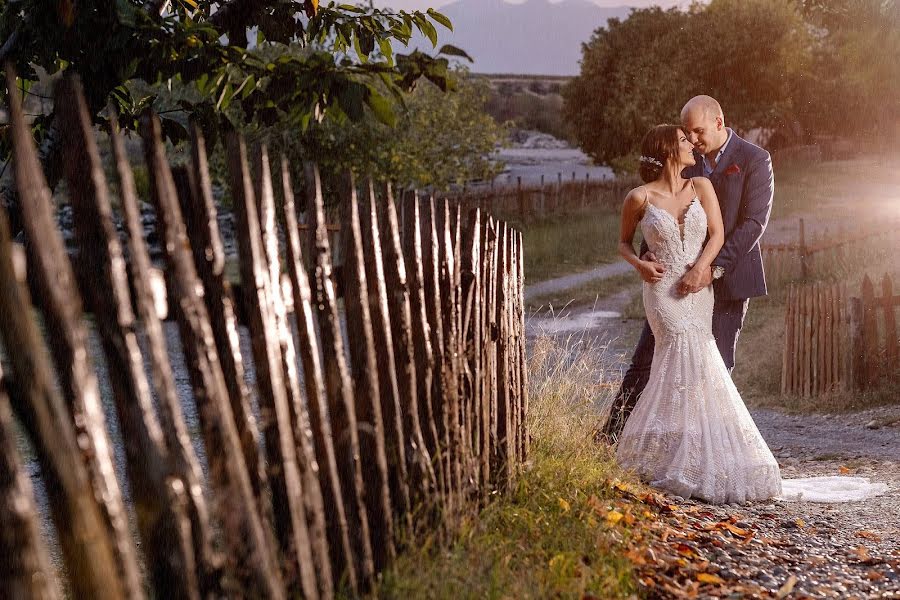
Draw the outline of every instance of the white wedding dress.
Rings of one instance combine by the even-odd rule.
[[[843,478],[839,485],[824,477],[785,483],[784,497],[779,466],[752,419],[722,359],[712,333],[713,286],[684,297],[676,292],[676,284],[701,254],[707,232],[707,218],[699,199],[695,197],[684,215],[683,229],[670,213],[648,202],[640,224],[648,247],[667,268],[661,282],[643,284],[643,300],[646,314],[656,342],[649,380],[619,438],[616,457],[623,468],[632,469],[648,484],[685,498],[697,498],[715,504],[741,502],[779,497],[787,500],[842,501],[860,499],[886,490],[861,478]]]

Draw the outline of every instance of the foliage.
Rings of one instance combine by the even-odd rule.
[[[224,3],[207,0],[149,1],[128,0],[84,2],[34,0],[0,1],[0,59],[12,58],[20,77],[19,86],[27,92],[42,70],[51,75],[74,71],[84,80],[89,107],[97,118],[108,102],[113,103],[125,127],[135,128],[141,112],[155,101],[155,95],[134,95],[129,82],[191,86],[196,95],[181,102],[182,117],[165,119],[164,131],[172,142],[185,137],[184,116],[197,120],[210,134],[228,120],[263,123],[288,122],[304,128],[315,118],[328,114],[337,119],[359,119],[368,113],[389,124],[395,119],[388,95],[399,99],[401,92],[412,88],[420,77],[426,77],[442,89],[447,88],[448,60],[418,52],[394,55],[391,41],[407,42],[417,29],[436,44],[436,24],[451,28],[450,22],[437,11],[393,12],[331,2],[326,8],[314,0],[269,1],[233,0]],[[34,132],[40,139],[52,122],[53,114],[36,118]],[[465,55],[460,49],[445,45],[437,54]],[[270,55],[250,49],[253,45],[274,48]],[[302,52],[282,52],[288,43],[302,48]],[[1,152],[9,153],[5,139]],[[234,105],[240,112],[227,112]]]
[[[644,133],[656,123],[678,121],[678,110],[688,98],[699,93],[711,94],[723,104],[727,122],[741,130],[762,127],[789,133],[789,140],[822,134],[863,136],[895,125],[900,115],[900,11],[896,0],[711,0],[708,4],[695,3],[688,11],[651,9],[636,10],[624,21],[612,20],[584,45],[581,73],[564,89],[565,113],[581,146],[596,160],[627,171]]]
[[[582,149],[598,163],[607,163],[616,158],[630,154],[648,129],[661,122],[672,122],[677,116],[677,111],[691,92],[689,64],[693,54],[688,31],[691,15],[676,9],[654,8],[634,11],[626,20],[611,19],[606,27],[596,31],[589,42],[584,45],[581,73],[564,88],[564,112]]]
[[[504,139],[506,130],[483,111],[488,91],[485,82],[470,77],[463,69],[452,73],[448,80],[452,87],[446,94],[429,82],[419,86],[404,97],[404,107],[399,110],[397,126],[390,127],[374,119],[363,119],[351,125],[326,122],[311,128],[305,136],[272,132],[283,139],[282,146],[289,156],[320,156],[322,168],[335,174],[349,169],[393,181],[402,187],[445,189],[452,185],[475,179],[488,179],[497,174],[498,166],[489,159],[496,145]]]
[[[900,41],[900,4],[895,0],[802,0],[801,7],[805,16],[818,31],[818,41],[813,48],[814,65],[809,90],[808,110],[803,111],[803,119],[813,130],[831,133],[858,132],[875,140],[900,121]]]
[[[544,84],[538,81],[530,81],[527,90],[513,90],[502,84],[490,94],[485,110],[499,122],[510,122],[515,128],[538,131],[549,134],[559,139],[571,139],[571,133],[562,112],[562,98],[559,93],[560,83]]]

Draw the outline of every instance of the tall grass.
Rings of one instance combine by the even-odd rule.
[[[467,523],[457,541],[448,548],[437,548],[427,540],[402,555],[387,574],[377,593],[380,598],[583,598],[587,594],[606,599],[630,597],[637,589],[628,560],[622,554],[621,538],[613,538],[594,521],[588,499],[604,500],[612,497],[608,481],[623,476],[607,446],[594,444],[591,437],[599,415],[608,408],[615,383],[607,374],[602,349],[584,337],[573,336],[561,341],[551,337],[535,338],[528,362],[530,403],[528,422],[533,439],[529,466],[508,493],[498,496],[474,519]]]

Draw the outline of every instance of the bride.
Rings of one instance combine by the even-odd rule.
[[[631,468],[652,485],[686,498],[695,497],[714,503],[728,503],[769,498],[782,494],[779,466],[761,436],[732,381],[712,335],[713,291],[712,285],[690,294],[682,294],[677,283],[692,269],[707,272],[724,242],[724,227],[716,193],[708,179],[700,177],[685,179],[681,174],[685,167],[695,165],[694,147],[679,126],[661,124],[650,131],[642,141],[641,175],[646,184],[631,191],[624,201],[619,252],[642,275],[644,308],[656,342],[649,380],[618,440],[617,458],[624,467]],[[634,251],[633,240],[638,224],[657,263],[642,260]]]
[[[714,504],[735,503],[772,498],[829,502],[861,500],[887,491],[886,485],[855,477],[817,477],[782,481],[779,466],[756,426],[734,384],[714,338],[712,326],[714,295],[711,285],[689,294],[681,279],[709,271],[724,242],[724,225],[716,192],[708,178],[683,178],[682,171],[695,163],[694,147],[680,126],[660,125],[648,132],[641,144],[641,176],[645,184],[629,192],[624,201],[619,249],[623,257],[639,272],[643,280],[643,303],[655,344],[649,379],[618,439],[617,459],[624,468],[632,469],[651,485],[684,498],[697,498]],[[633,241],[638,225],[655,261],[644,260],[635,253]]]

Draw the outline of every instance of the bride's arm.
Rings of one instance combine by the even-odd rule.
[[[710,271],[712,263],[718,254],[724,243],[724,227],[719,204],[715,191],[709,179],[697,177],[693,179],[702,207],[706,213],[708,228],[708,240],[701,255],[695,263],[694,268],[700,270]]]
[[[637,188],[630,191],[626,197],[623,205],[620,229],[620,240],[618,246],[619,254],[637,270],[644,281],[654,283],[660,280],[665,271],[665,267],[659,263],[643,260],[636,254],[633,246],[634,236],[639,222],[645,209],[646,200],[641,197]]]
[[[718,254],[724,242],[724,227],[716,194],[710,181],[705,178],[697,177],[693,179],[697,195],[706,214],[708,227],[708,240],[701,254],[688,272],[682,277],[677,286],[678,291],[682,294],[695,293],[709,286],[713,281],[711,268],[712,262]]]

